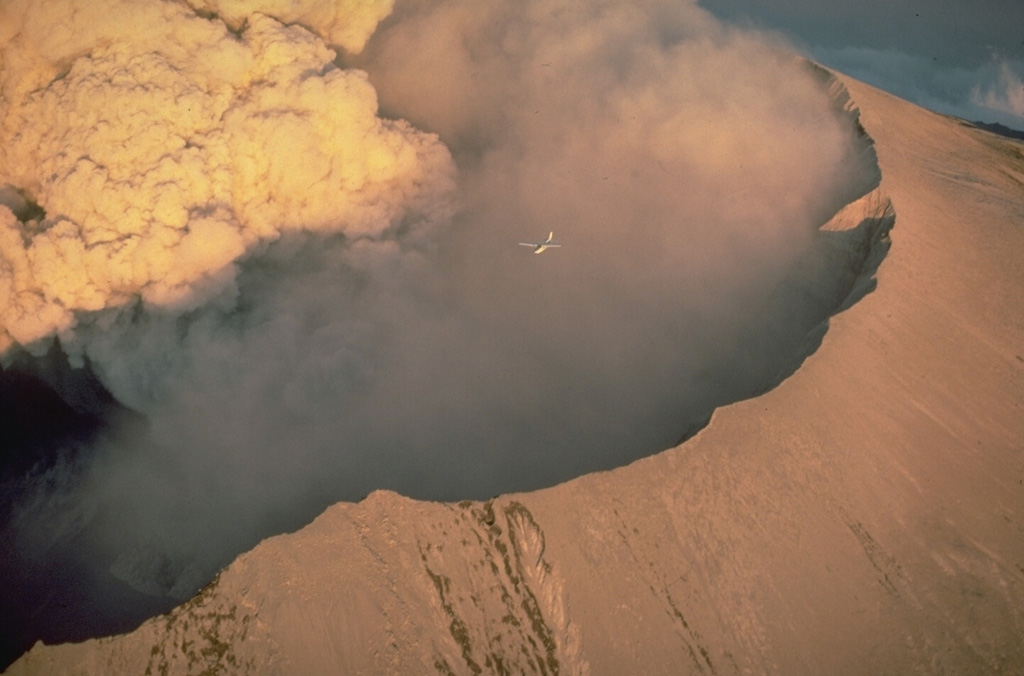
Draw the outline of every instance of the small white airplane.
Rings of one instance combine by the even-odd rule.
[[[560,247],[561,245],[553,242],[553,230],[544,242],[520,242],[519,245],[533,247],[535,254],[539,254],[549,248],[553,248]]]

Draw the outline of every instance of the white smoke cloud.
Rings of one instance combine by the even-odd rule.
[[[998,63],[998,77],[995,83],[986,88],[978,84],[972,91],[972,101],[977,105],[1014,116],[1018,125],[1024,122],[1024,82],[1007,61],[1003,60]]]
[[[692,3],[543,0],[501,3],[404,1],[357,57],[358,38],[378,23],[388,3],[202,4],[200,14],[168,2],[68,3],[7,4],[2,48],[4,109],[0,221],[0,321],[11,344],[44,346],[56,334],[64,350],[89,364],[119,401],[146,415],[148,429],[125,431],[101,443],[58,500],[37,499],[19,523],[44,525],[58,511],[91,535],[101,564],[144,591],[186,594],[255,538],[303,523],[329,502],[385,487],[433,498],[475,497],[548,484],[668,447],[717,405],[771,385],[798,359],[795,348],[835,304],[833,280],[806,272],[819,269],[817,226],[878,179],[871,155],[818,76],[770,39],[722,26]],[[515,244],[555,230],[564,248],[537,257]],[[45,33],[64,14],[75,31],[52,41]],[[338,60],[325,44],[339,44],[351,53]]]

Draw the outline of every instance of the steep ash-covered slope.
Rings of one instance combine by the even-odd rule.
[[[358,504],[337,504],[298,533],[271,538],[237,560],[194,600],[124,636],[54,647],[38,645],[11,668],[11,674],[203,673],[330,674],[414,673],[849,674],[1016,673],[1024,669],[1024,309],[1024,150],[1019,143],[962,126],[844,77],[878,153],[882,186],[835,218],[830,228],[876,228],[876,246],[884,246],[890,197],[898,218],[876,285],[854,285],[848,310],[832,318],[818,348],[789,380],[761,396],[720,409],[697,436],[674,449],[611,472],[594,474],[546,490],[458,504],[426,503],[379,491]]]

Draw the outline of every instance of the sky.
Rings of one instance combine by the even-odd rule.
[[[1024,4],[1018,0],[865,0],[861,2],[819,2],[812,0],[701,0],[701,5],[725,20],[779,31],[807,55],[821,63],[935,111],[975,121],[1000,123],[1020,130],[1024,127]]]

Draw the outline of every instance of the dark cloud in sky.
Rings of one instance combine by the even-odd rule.
[[[727,21],[780,30],[815,60],[933,110],[974,120],[993,121],[1024,129],[1024,4],[1018,0],[909,0],[902,2],[879,0],[852,3],[803,0],[701,0],[700,4]]]

